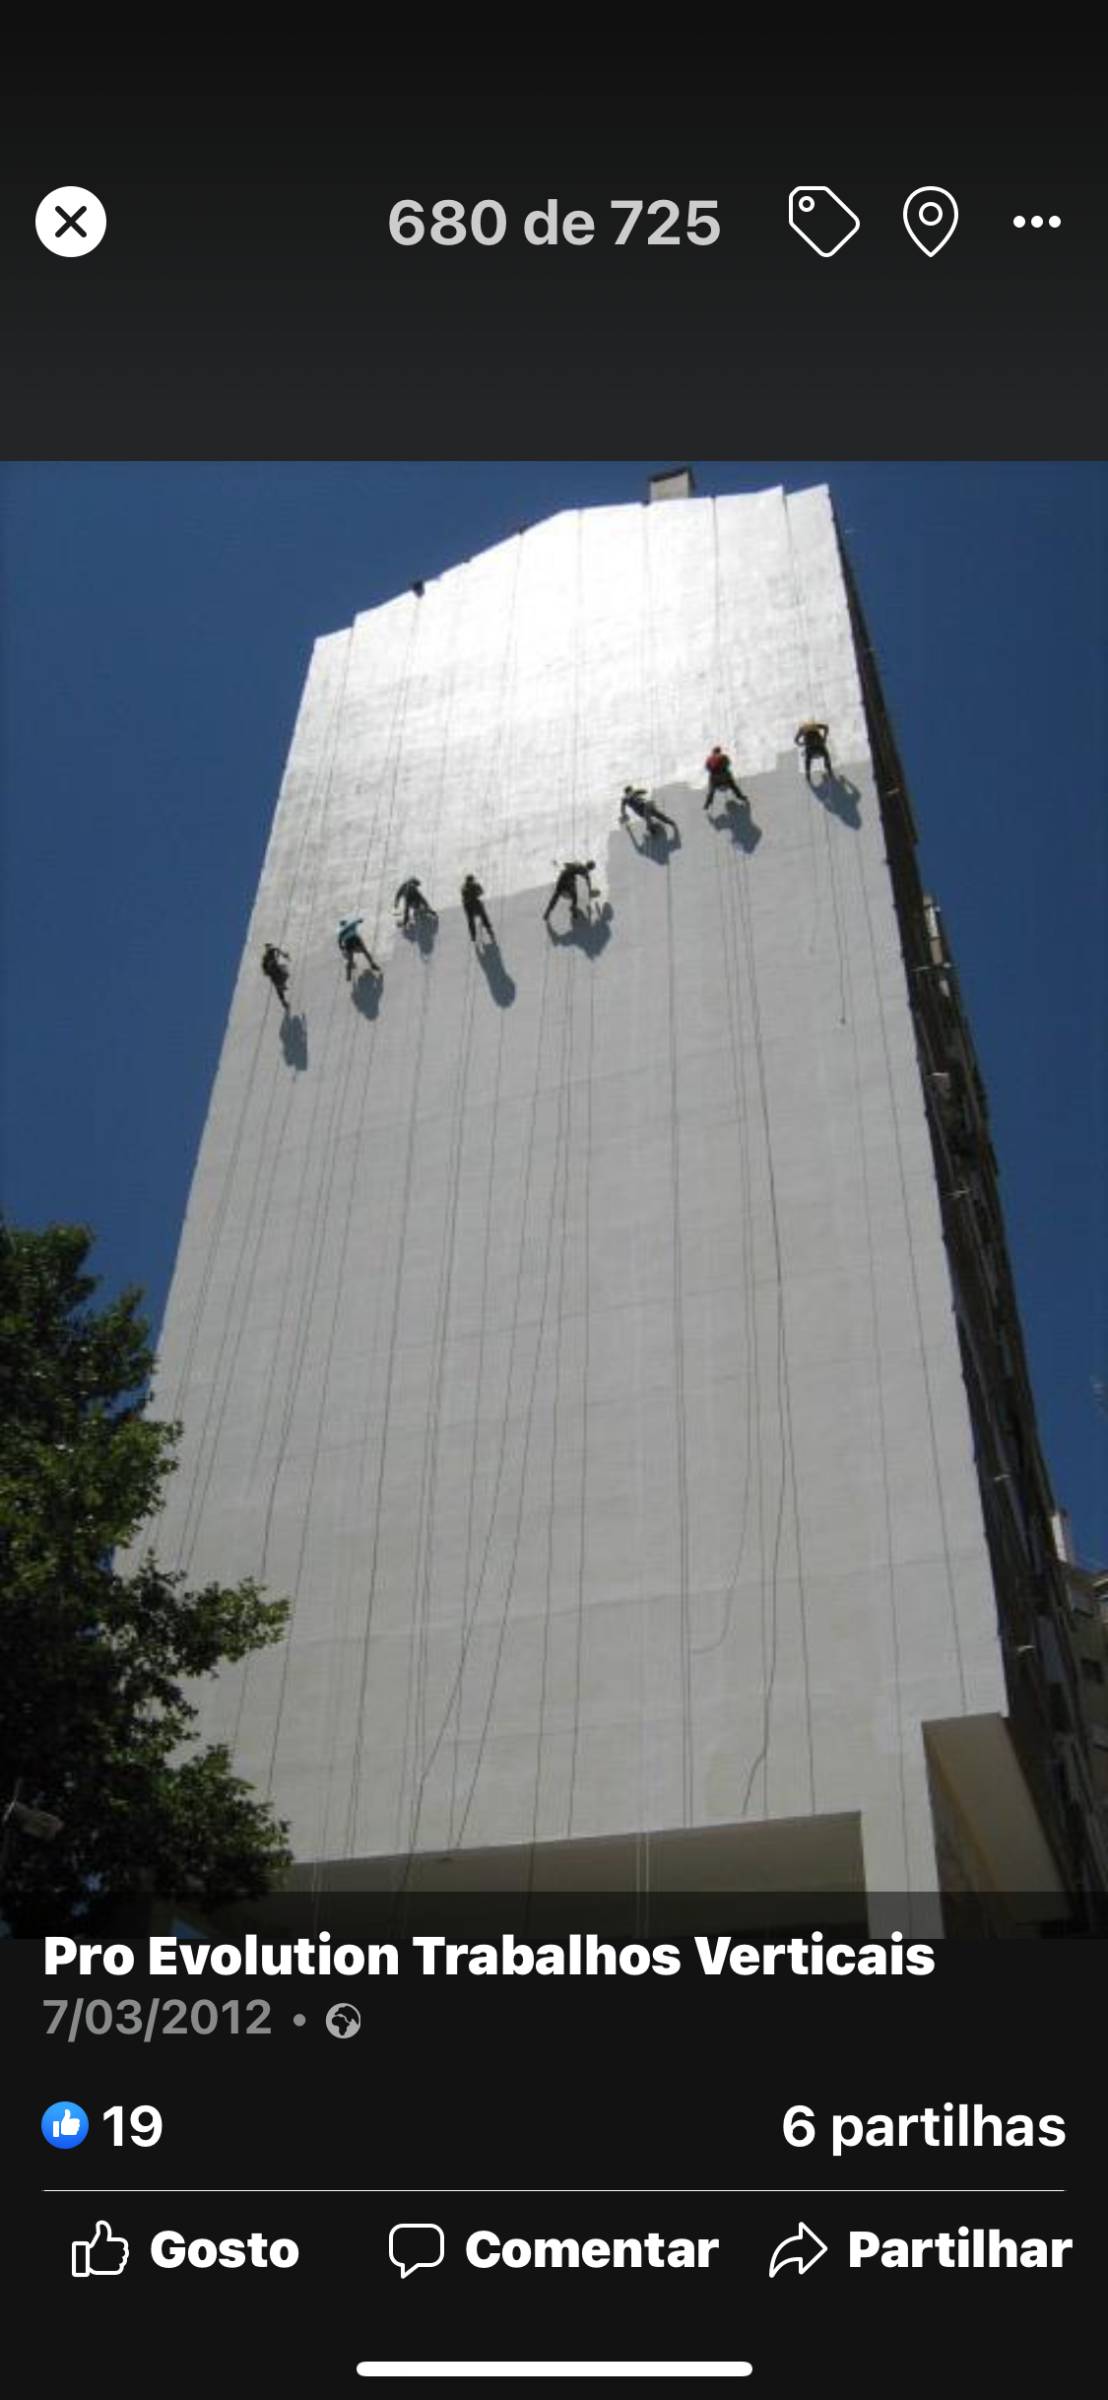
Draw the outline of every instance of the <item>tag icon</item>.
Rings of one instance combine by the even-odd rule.
[[[959,222],[959,210],[953,195],[942,187],[920,187],[906,199],[903,211],[903,222],[910,237],[927,257],[934,257],[952,236]]]
[[[788,214],[790,226],[819,256],[828,258],[836,254],[860,228],[860,217],[828,186],[800,186],[790,191]]]

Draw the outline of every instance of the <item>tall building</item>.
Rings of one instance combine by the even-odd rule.
[[[155,1406],[185,1425],[158,1548],[194,1580],[254,1575],[293,1603],[288,1640],[206,1686],[201,1727],[288,1819],[302,1869],[328,1884],[447,1874],[462,1854],[469,1880],[633,1881],[798,1890],[910,1896],[909,1922],[934,1923],[940,1890],[1042,1922],[1104,1880],[1104,1820],[1054,1623],[1069,1623],[1001,1230],[983,1095],[937,910],[919,889],[910,806],[826,489],[701,500],[676,476],[647,504],[564,513],[364,615],[315,645],[232,1005],[167,1310]],[[593,859],[603,902],[576,927],[564,902],[543,922],[557,861]],[[624,785],[646,785],[680,832],[666,844],[617,816]],[[794,735],[805,719],[828,724],[834,775],[806,777]],[[351,913],[384,974],[345,977],[335,927]],[[482,882],[496,947],[470,942],[458,889],[469,871]],[[392,896],[418,874],[438,923],[401,933]],[[705,753],[721,741],[745,798],[705,802]],[[288,1017],[258,971],[266,940],[292,954]]]

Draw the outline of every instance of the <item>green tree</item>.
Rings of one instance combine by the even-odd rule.
[[[188,1751],[196,1712],[180,1684],[281,1638],[288,1605],[266,1600],[253,1582],[186,1591],[184,1575],[162,1571],[150,1550],[131,1574],[116,1571],[116,1548],[133,1544],[159,1502],[180,1430],[141,1413],[153,1357],[135,1288],[105,1308],[90,1306],[99,1279],[85,1272],[92,1236],[81,1226],[22,1232],[0,1225],[0,1808],[18,1785],[20,1801],[63,1820],[54,1840],[37,1840],[13,1821],[7,1832],[0,1912],[15,1932],[60,1928],[75,1913],[93,1926],[121,1902],[146,1893],[210,1906],[268,1890],[289,1860],[283,1827],[232,1771],[224,1747]]]

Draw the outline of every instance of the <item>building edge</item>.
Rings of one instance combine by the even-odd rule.
[[[1094,1751],[1093,1726],[1083,1694],[1083,1632],[1075,1626],[1073,1577],[1056,1540],[1057,1507],[1041,1446],[1000,1199],[998,1167],[990,1136],[986,1094],[942,916],[919,876],[915,817],[851,563],[836,520],[836,535],[851,619],[929,1132],[997,1611],[1011,1748],[1081,1931],[1090,1927],[1108,1890],[1108,1773]],[[944,1879],[957,1916],[979,1915],[983,1864],[953,1790],[945,1727],[926,1736],[933,1796],[947,1870]]]

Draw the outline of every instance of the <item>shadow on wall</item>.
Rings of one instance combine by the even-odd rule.
[[[360,1013],[369,1020],[377,1019],[380,1007],[382,994],[382,981],[366,969],[352,983],[352,997]]]
[[[683,847],[679,818],[673,814],[675,806],[690,810],[698,804],[699,796],[687,782],[677,782],[649,788],[648,797],[661,816],[668,818],[669,825],[652,834],[643,820],[630,815],[626,823],[633,846],[641,858],[660,865],[667,864],[671,853]]]
[[[852,829],[859,829],[861,824],[860,795],[857,787],[839,773],[814,780],[810,788],[825,808]]]
[[[438,915],[428,910],[412,917],[407,925],[402,927],[404,938],[417,949],[425,959],[431,956],[438,927]]]
[[[611,936],[613,909],[610,901],[606,901],[595,913],[570,925],[567,929],[559,930],[548,919],[547,930],[550,938],[559,946],[577,947],[591,958],[597,957],[603,950]]]
[[[681,848],[683,841],[678,827],[671,835],[664,827],[652,835],[641,822],[631,820],[627,827],[632,845],[639,857],[660,865],[666,865],[671,854]]]
[[[859,790],[846,776],[835,770],[820,772],[818,760],[808,787],[811,797],[851,829],[859,829],[862,822]],[[797,772],[798,762],[796,756],[786,751],[778,754],[778,773],[788,775]],[[800,766],[801,780],[806,780]]]
[[[488,985],[490,995],[496,1004],[502,1008],[510,1007],[516,996],[516,985],[505,965],[496,942],[487,942],[474,945],[475,953]]]
[[[762,838],[762,830],[754,820],[749,801],[741,803],[729,796],[722,817],[707,811],[708,821],[716,831],[728,834],[736,847],[749,854],[755,850]]]
[[[296,1071],[305,1071],[308,1065],[308,1040],[306,1015],[283,1015],[280,1035],[282,1048],[286,1063]]]

